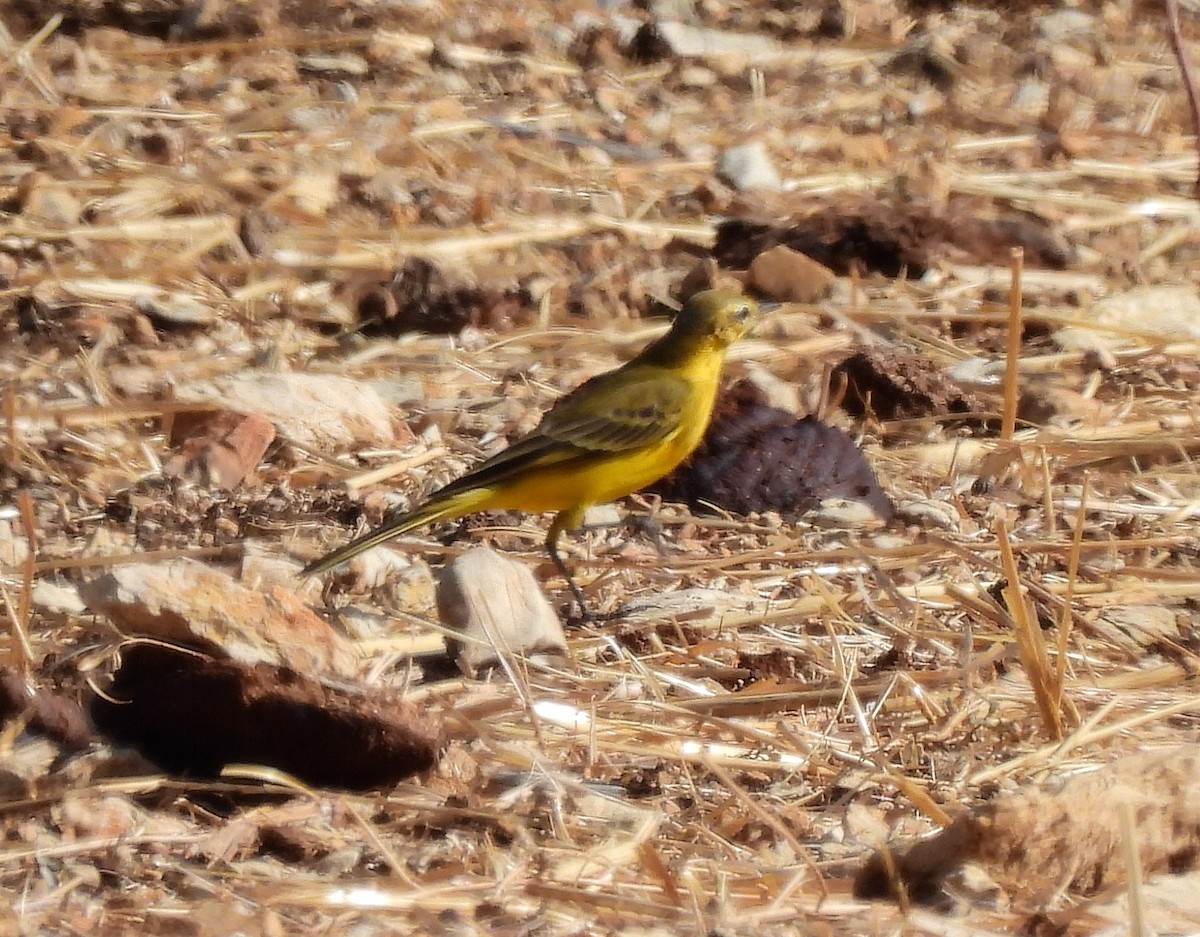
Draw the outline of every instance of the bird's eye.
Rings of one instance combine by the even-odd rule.
[[[734,311],[735,318],[741,321],[749,317],[750,313],[750,307],[744,303],[737,306]]]

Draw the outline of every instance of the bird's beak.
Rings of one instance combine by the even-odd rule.
[[[770,301],[759,301],[758,305],[760,313],[763,314],[774,312],[781,308],[786,304],[782,302]]]

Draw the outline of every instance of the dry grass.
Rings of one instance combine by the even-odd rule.
[[[111,627],[35,591],[130,559],[183,555],[234,563],[244,540],[306,559],[345,536],[344,497],[313,486],[340,482],[377,512],[379,484],[411,496],[449,478],[531,422],[557,394],[625,358],[660,327],[639,317],[670,301],[727,214],[769,219],[872,198],[989,218],[1022,215],[1066,238],[1077,252],[1068,270],[1021,269],[1022,309],[1007,310],[1010,257],[945,254],[920,281],[861,275],[825,306],[784,308],[731,356],[735,377],[755,366],[798,388],[803,406],[857,433],[906,520],[886,531],[843,531],[766,517],[693,517],[677,505],[660,508],[669,555],[621,529],[582,536],[575,559],[601,605],[667,597],[622,623],[573,631],[563,670],[518,667],[517,680],[416,679],[406,660],[431,642],[430,590],[338,597],[360,623],[383,607],[387,629],[361,624],[373,681],[401,687],[455,736],[433,775],[369,796],[300,789],[259,770],[208,783],[167,778],[130,755],[97,748],[70,758],[14,720],[0,734],[0,879],[0,934],[381,933],[1017,933],[1043,905],[1016,891],[1007,904],[969,903],[966,921],[851,897],[853,875],[874,848],[930,829],[983,799],[1128,754],[1195,743],[1200,416],[1197,338],[1124,325],[1110,359],[1053,345],[1054,330],[1088,321],[1092,298],[1140,283],[1196,285],[1195,168],[1189,112],[1161,20],[1124,3],[1089,4],[1090,33],[1047,39],[1039,12],[957,8],[927,16],[860,2],[851,40],[817,38],[815,13],[781,14],[773,3],[703,4],[707,26],[774,39],[771,49],[634,63],[601,31],[587,52],[577,16],[600,15],[592,3],[477,4],[448,0],[380,12],[373,4],[217,5],[192,24],[170,5],[78,2],[0,7],[0,379],[3,383],[3,593],[7,661],[76,688],[103,664],[116,639]],[[389,450],[319,453],[284,443],[269,452],[256,485],[229,494],[156,483],[178,388],[252,367],[354,376],[394,399],[417,436]],[[858,346],[920,356],[937,373],[975,362],[989,423],[948,415],[853,422],[837,408],[829,370]],[[456,281],[527,292],[517,317],[445,334],[356,335],[356,298],[413,254],[434,260]],[[787,185],[779,194],[736,193],[712,181],[717,150],[762,139]],[[553,591],[540,518],[488,517],[471,532],[532,564]],[[405,553],[436,566],[465,547],[423,535],[402,541]],[[1070,892],[1050,901],[1066,933],[1090,932]],[[1017,410],[1002,385],[1006,357],[1036,418]],[[197,314],[191,326],[155,312],[145,297]],[[1020,344],[1005,345],[1010,316],[1026,325]]]

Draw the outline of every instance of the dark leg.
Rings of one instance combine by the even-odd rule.
[[[578,606],[581,620],[591,620],[586,600],[582,590],[575,581],[557,548],[557,544],[564,530],[577,526],[583,511],[563,511],[554,518],[548,531],[546,542],[546,549],[556,568],[566,581]]]
[[[623,609],[611,614],[602,614],[592,611],[589,607],[583,592],[575,580],[558,550],[557,545],[564,530],[577,528],[582,518],[583,508],[560,512],[554,519],[548,531],[546,542],[546,549],[556,568],[566,581],[578,606],[579,614],[578,619],[570,618],[569,621],[577,621],[582,623],[607,620],[621,617]]]
[[[666,557],[669,551],[663,536],[663,526],[652,514],[632,513],[626,516],[625,522],[633,534],[639,534],[647,537],[660,557]]]

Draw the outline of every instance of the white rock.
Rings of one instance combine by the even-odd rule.
[[[35,580],[32,588],[31,597],[34,605],[44,613],[64,615],[78,615],[86,611],[86,607],[81,598],[77,586],[63,579],[42,579]]]
[[[15,530],[12,522],[8,520],[0,520],[0,565],[16,570],[21,568],[29,556],[29,539]]]
[[[588,528],[611,527],[619,526],[624,521],[624,515],[615,503],[605,503],[592,506],[586,509],[583,519],[583,527]]]
[[[382,544],[379,548],[371,549],[352,558],[342,566],[333,574],[339,583],[345,584],[356,590],[370,591],[385,586],[391,578],[412,565],[412,561],[401,551]]]
[[[1086,314],[1098,328],[1068,326],[1055,333],[1055,342],[1064,350],[1109,352],[1134,343],[1139,335],[1155,340],[1192,341],[1200,339],[1200,298],[1192,287],[1164,285],[1139,287],[1098,300]]]
[[[679,81],[682,86],[690,88],[708,88],[716,84],[718,77],[712,70],[701,66],[688,66],[681,69],[679,75]]]
[[[341,54],[312,54],[299,57],[297,64],[301,70],[329,77],[363,77],[369,72],[370,67],[365,58],[353,53],[343,53]]]
[[[556,657],[565,656],[567,647],[562,625],[528,568],[520,563],[502,556],[485,545],[467,551],[447,566],[437,587],[437,604],[442,625],[462,637],[447,640],[447,649],[462,671],[471,676],[505,656],[517,654]]]
[[[131,564],[117,567],[80,587],[80,596],[91,611],[107,616],[123,634],[155,637],[170,642],[215,651],[241,663],[252,664],[262,662],[286,666],[313,677],[324,674],[348,678],[358,675],[358,651],[292,592],[277,585],[259,590],[245,587],[220,570],[187,558],[176,558],[166,562]]]
[[[784,380],[773,374],[758,362],[748,360],[745,364],[748,379],[765,397],[768,405],[796,414],[801,412],[800,388],[793,382]]]
[[[831,497],[823,500],[815,507],[808,519],[816,526],[829,528],[842,529],[878,524],[882,518],[865,502],[846,498]]]
[[[778,41],[766,36],[748,33],[741,33],[690,25],[679,21],[659,20],[656,25],[659,32],[676,55],[687,57],[703,57],[737,55],[749,58],[779,54],[785,47]]]
[[[993,390],[1002,384],[1002,380],[1005,363],[1002,359],[989,359],[977,356],[971,356],[958,362],[948,370],[947,375],[951,380],[978,389]]]
[[[362,382],[335,375],[251,370],[222,376],[178,388],[179,400],[213,402],[234,411],[258,414],[273,421],[282,435],[298,445],[322,451],[338,451],[366,445],[391,445],[396,439],[396,428],[390,407],[374,389]]]
[[[214,324],[219,319],[218,310],[214,306],[185,295],[165,293],[161,295],[145,294],[138,297],[133,301],[136,309],[151,318],[167,324],[189,327],[196,327]]]
[[[1040,114],[1044,112],[1049,102],[1050,87],[1047,83],[1034,77],[1029,77],[1018,82],[1010,99],[1010,107],[1015,111],[1027,114]]]
[[[736,189],[742,191],[755,189],[779,191],[782,187],[782,180],[772,163],[764,145],[757,141],[725,149],[718,158],[716,168],[717,174]]]
[[[924,528],[934,528],[955,531],[961,528],[961,519],[951,502],[941,500],[918,498],[899,500],[897,506],[897,515],[903,522],[920,526]]]
[[[1062,9],[1036,17],[1036,28],[1041,37],[1052,43],[1060,43],[1076,39],[1086,38],[1098,35],[1097,26],[1097,17],[1084,11],[1075,9]]]

